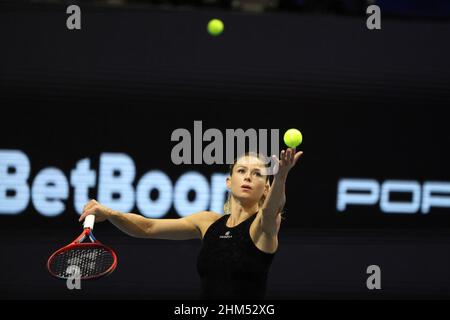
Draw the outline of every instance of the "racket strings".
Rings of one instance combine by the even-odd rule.
[[[53,273],[59,277],[64,278],[75,277],[79,275],[81,279],[88,277],[93,277],[101,275],[110,269],[114,262],[114,258],[110,251],[100,247],[93,247],[85,248],[79,247],[81,248],[73,248],[59,254],[50,262],[50,267]]]

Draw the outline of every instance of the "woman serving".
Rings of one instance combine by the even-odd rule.
[[[240,299],[261,299],[265,296],[268,271],[278,247],[278,237],[281,221],[281,214],[286,202],[285,186],[288,175],[304,152],[290,148],[281,152],[280,159],[273,155],[277,170],[270,184],[266,162],[263,156],[253,153],[244,154],[231,165],[229,177],[225,181],[230,194],[224,208],[224,215],[206,210],[178,219],[153,219],[130,213],[122,213],[106,207],[94,200],[89,201],[85,206],[79,220],[83,221],[87,215],[95,215],[96,223],[107,220],[128,235],[139,238],[178,240],[201,239],[202,244],[197,263],[197,268],[202,284],[202,294],[204,299]]]

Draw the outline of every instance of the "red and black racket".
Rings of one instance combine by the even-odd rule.
[[[85,218],[84,225],[84,229],[80,236],[68,245],[58,250],[50,256],[47,263],[47,267],[52,276],[62,279],[67,279],[72,276],[73,266],[79,267],[79,275],[81,280],[100,278],[113,272],[117,265],[117,257],[114,251],[97,240],[95,238],[92,232],[95,220],[95,215],[90,215]],[[88,239],[91,241],[83,243],[84,239]]]

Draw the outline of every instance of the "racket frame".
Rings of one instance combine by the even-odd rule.
[[[108,275],[114,271],[117,265],[117,256],[115,252],[109,247],[103,244],[94,237],[92,230],[95,219],[95,215],[90,215],[85,218],[84,228],[83,232],[74,240],[69,244],[63,247],[56,251],[51,255],[47,261],[47,268],[51,275],[57,278],[66,280],[68,277],[62,277],[56,274],[52,271],[50,266],[53,259],[60,254],[75,248],[83,248],[88,249],[91,247],[101,248],[107,251],[111,254],[113,258],[113,262],[111,266],[106,270],[100,274],[95,275],[86,277],[81,277],[80,280],[88,280],[100,278],[104,276]],[[87,237],[92,242],[84,243],[83,242]]]

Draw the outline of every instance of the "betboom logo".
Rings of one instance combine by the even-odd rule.
[[[222,212],[227,192],[225,181],[227,173],[215,173],[211,175],[211,183],[207,180],[205,176],[195,171],[186,172],[173,184],[167,174],[160,170],[153,170],[148,172],[141,177],[134,188],[136,169],[133,159],[125,153],[100,153],[99,174],[90,169],[91,162],[88,158],[77,161],[75,168],[70,172],[70,182],[62,170],[54,167],[43,168],[29,184],[31,167],[30,160],[26,154],[19,150],[0,150],[0,214],[7,215],[16,215],[22,213],[29,205],[30,199],[37,212],[44,216],[55,217],[67,210],[65,201],[69,196],[69,184],[73,189],[74,208],[77,213],[81,214],[83,207],[89,199],[89,189],[94,188],[98,179],[97,200],[104,205],[123,212],[131,212],[136,204],[140,213],[147,217],[160,218],[167,214],[173,206],[179,216],[183,217],[199,211],[210,210],[217,212]],[[196,192],[194,200],[189,200],[188,194],[192,191]],[[152,199],[151,192],[157,190],[157,199]]]
[[[379,204],[380,209],[383,213],[394,214],[414,214],[420,212],[427,215],[433,207],[450,208],[450,182],[426,181],[422,183],[412,180],[387,180],[382,183],[372,179],[342,179],[338,182],[337,201],[337,210],[341,212],[345,212],[349,206],[373,206]],[[393,201],[392,199],[394,194],[405,194],[410,195],[410,200],[404,201]]]

